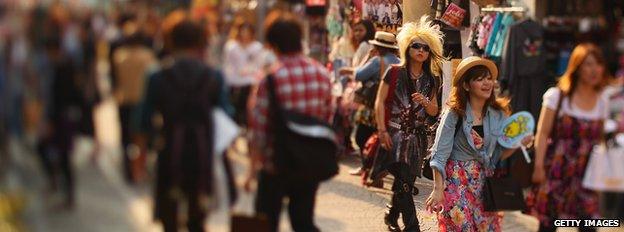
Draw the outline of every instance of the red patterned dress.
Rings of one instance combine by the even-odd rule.
[[[530,214],[537,217],[542,225],[551,225],[553,219],[599,218],[599,201],[597,193],[582,187],[582,181],[590,155],[594,146],[601,141],[603,133],[603,119],[585,119],[569,114],[564,111],[558,118],[552,133],[544,162],[544,166],[546,173],[546,182],[533,188],[527,198],[527,205]],[[562,110],[570,101],[562,101]],[[607,103],[599,102],[598,106]]]

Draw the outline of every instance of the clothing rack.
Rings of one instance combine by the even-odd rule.
[[[522,7],[487,7],[480,10],[483,12],[518,12],[523,13],[527,11],[526,8]]]

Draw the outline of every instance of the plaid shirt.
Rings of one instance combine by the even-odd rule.
[[[329,122],[332,114],[332,108],[331,83],[328,73],[323,66],[310,58],[300,55],[293,56],[283,56],[279,58],[279,63],[276,65],[271,73],[274,78],[278,100],[283,109],[290,110],[326,120]],[[269,109],[269,103],[267,79],[263,79],[259,84],[257,92],[253,95],[251,103],[248,117],[250,133],[250,147],[253,152],[257,152],[262,155],[264,165],[271,165],[267,158],[272,152],[270,138],[270,120],[268,119]]]

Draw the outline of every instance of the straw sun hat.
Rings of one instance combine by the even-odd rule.
[[[391,33],[382,31],[379,31],[375,33],[375,35],[374,40],[369,40],[369,43],[378,46],[393,49],[399,49],[395,35]]]
[[[473,67],[481,65],[486,67],[490,72],[491,76],[495,79],[499,78],[498,77],[498,70],[496,64],[490,60],[475,56],[473,56],[463,59],[457,67],[455,74],[453,77],[453,86],[458,86],[461,79],[464,74]]]

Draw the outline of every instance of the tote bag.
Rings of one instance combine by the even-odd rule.
[[[590,189],[595,191],[624,192],[624,166],[624,148],[619,146],[608,147],[604,145],[600,145],[595,147],[590,157],[582,184],[584,188]]]

